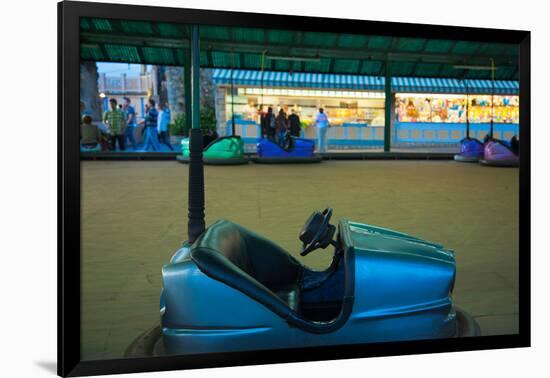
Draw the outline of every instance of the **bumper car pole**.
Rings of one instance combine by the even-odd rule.
[[[492,57],[491,60],[491,109],[490,130],[489,134],[491,139],[493,138],[494,126],[493,124],[494,120],[494,91],[495,93],[494,82],[495,77],[494,73],[495,69],[494,59]]]
[[[191,84],[192,88],[191,95],[192,113],[191,111],[192,123],[192,127],[190,131],[190,159],[189,163],[188,216],[188,239],[189,243],[193,243],[205,230],[205,215],[204,210],[205,206],[204,193],[203,147],[203,143],[202,132],[200,126],[200,89],[199,85],[200,71],[200,60],[199,29],[199,25],[192,25],[192,36],[190,53],[191,79]]]
[[[234,52],[232,52],[232,57],[231,78],[231,127],[231,132],[232,132],[231,136],[235,136],[236,135],[235,124],[234,101],[234,70],[235,72],[234,65]]]

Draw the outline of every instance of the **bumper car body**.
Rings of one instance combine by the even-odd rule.
[[[299,138],[288,135],[285,139],[285,147],[283,147],[268,138],[262,138],[258,144],[257,142],[257,157],[252,159],[254,162],[261,163],[312,163],[319,162],[323,159],[314,153],[314,142],[311,140],[303,138]]]
[[[489,138],[484,145],[484,156],[480,163],[484,165],[492,166],[511,167],[515,167],[519,166],[518,146],[517,141],[513,139],[509,142],[491,138]]]
[[[244,141],[238,136],[228,136],[224,137],[218,138],[208,144],[203,151],[204,164],[217,165],[229,165],[244,164],[248,162],[248,160],[244,154]],[[182,153],[177,160],[183,163],[188,163],[190,154],[189,147],[189,138],[184,138],[181,142]]]
[[[484,144],[480,141],[474,138],[467,137],[460,141],[460,153],[454,156],[454,161],[467,162],[477,162],[484,157]]]
[[[81,144],[80,147],[80,152],[100,152],[101,150],[101,144],[99,143],[95,144],[91,144],[85,145]]]
[[[186,354],[301,347],[420,339],[449,338],[457,335],[457,314],[451,298],[456,273],[454,253],[440,245],[387,229],[345,220],[339,222],[333,262],[324,272],[309,269],[276,244],[232,222],[221,220],[211,225],[192,245],[185,244],[162,269],[163,287],[160,304],[162,345],[167,354]]]

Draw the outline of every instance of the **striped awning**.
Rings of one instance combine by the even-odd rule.
[[[394,77],[392,80],[392,92],[401,92],[456,93],[488,94],[492,93],[492,88],[493,84],[491,80],[464,80],[445,78],[422,78]],[[494,94],[519,94],[519,82],[515,81],[494,80]]]
[[[252,86],[281,87],[315,88],[332,89],[375,90],[384,90],[385,81],[383,77],[352,75],[327,74],[295,72],[297,73],[269,71],[243,70],[219,69],[214,69],[213,75],[213,79],[216,84],[228,84]]]
[[[343,89],[384,91],[385,77],[371,76],[328,74],[298,72],[294,73],[285,72],[229,69],[213,69],[213,81],[217,84],[229,84],[251,86],[280,87],[316,88],[329,89]],[[400,77],[393,77],[392,82],[392,92],[451,93],[492,94],[492,80],[464,80],[444,78]],[[512,81],[495,80],[494,85],[494,94],[519,94],[519,82]]]

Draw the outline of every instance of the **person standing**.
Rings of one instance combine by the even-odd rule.
[[[330,124],[327,116],[324,112],[324,108],[319,108],[319,112],[316,117],[315,122],[317,132],[318,148],[318,152],[326,152],[327,148],[327,143],[326,139],[327,135],[327,130],[330,126]]]
[[[284,142],[284,138],[288,129],[288,120],[286,114],[282,108],[281,108],[276,118],[276,133],[277,143],[281,146],[282,146]]]
[[[136,113],[134,108],[131,104],[131,101],[129,97],[123,97],[123,104],[122,109],[125,115],[127,126],[125,132],[125,142],[129,141],[134,151],[137,149],[135,137],[135,130],[137,125],[136,120]]]
[[[257,111],[260,113],[260,130],[262,134],[262,139],[265,138],[267,138],[267,129],[269,126],[267,122],[267,112],[264,112],[261,108]]]
[[[151,149],[154,151],[160,151],[160,145],[158,139],[158,134],[157,130],[158,124],[158,112],[156,108],[155,109],[156,104],[153,99],[149,99],[145,107],[146,116],[145,114],[144,125],[144,133],[145,139],[143,147],[145,151],[150,151]]]
[[[163,103],[159,103],[159,107],[160,111],[158,115],[158,124],[159,140],[161,144],[167,145],[169,149],[173,151],[173,148],[169,141],[169,127],[171,119],[171,113],[169,107]]]
[[[300,119],[298,115],[296,113],[295,109],[292,109],[290,114],[288,118],[290,131],[290,134],[295,137],[299,137],[301,132]]]
[[[262,114],[261,120],[261,124],[262,138],[267,138],[271,140],[274,140],[275,132],[275,126],[273,110],[269,106],[267,112]]]
[[[116,99],[112,98],[109,101],[111,109],[105,112],[103,118],[104,123],[107,125],[110,133],[110,140],[111,148],[114,152],[116,149],[116,144],[118,140],[119,149],[124,152],[125,148],[125,136],[124,136],[126,125],[125,118],[124,114],[122,110],[118,108]]]

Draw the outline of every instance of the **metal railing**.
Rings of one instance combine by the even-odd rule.
[[[456,144],[466,136],[466,123],[425,123],[399,122],[394,125],[393,144]],[[495,123],[493,135],[497,138],[502,139],[509,139],[514,135],[518,135],[519,131],[519,124]],[[470,136],[481,140],[489,133],[490,123],[470,123]]]
[[[394,125],[392,141],[392,146],[407,145],[431,146],[458,145],[459,141],[466,136],[466,125],[462,123],[415,123],[399,122]],[[342,125],[329,128],[327,141],[329,146],[336,149],[357,149],[380,148],[384,146],[384,126],[372,126],[365,124],[345,123]],[[235,127],[237,135],[241,136],[247,148],[251,149],[261,138],[261,128],[257,122],[248,120],[236,120]],[[519,124],[494,124],[494,134],[496,138],[508,140],[514,135],[519,135]],[[472,124],[470,126],[470,136],[481,140],[488,134],[490,125],[486,123]],[[301,130],[301,137],[309,139],[316,140],[315,127],[309,126]],[[231,120],[228,120],[225,126],[225,135],[231,135]]]
[[[146,94],[152,85],[152,79],[150,75],[142,75],[135,77],[129,77],[124,74],[117,76],[107,76],[101,73],[98,82],[98,91],[104,93],[109,93]]]

